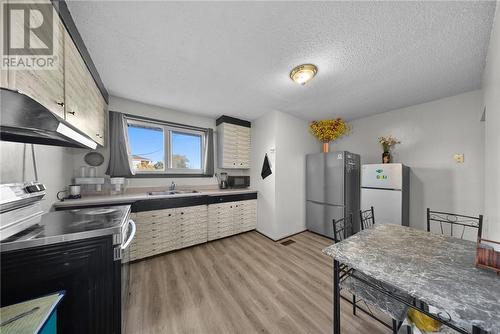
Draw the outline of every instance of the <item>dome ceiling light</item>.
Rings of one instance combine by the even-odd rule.
[[[316,75],[318,70],[316,66],[312,64],[301,64],[303,65],[299,65],[292,69],[290,73],[290,78],[297,83],[304,85],[308,82]]]

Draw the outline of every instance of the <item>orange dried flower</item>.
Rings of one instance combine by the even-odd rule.
[[[341,118],[325,120],[314,121],[310,123],[310,130],[313,135],[321,142],[326,143],[333,141],[345,135],[349,134],[352,128],[351,125]]]

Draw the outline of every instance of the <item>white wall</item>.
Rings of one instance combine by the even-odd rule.
[[[258,209],[257,230],[262,233],[272,238],[275,234],[276,208],[276,163],[272,152],[276,147],[276,132],[277,125],[276,116],[277,112],[271,112],[257,119],[252,122],[252,143],[251,166],[251,188],[258,190]],[[273,173],[265,179],[262,179],[261,174],[262,166],[266,152],[271,161],[271,168]]]
[[[400,162],[411,167],[410,225],[417,228],[425,229],[425,211],[427,207],[434,209],[473,215],[478,215],[484,212],[483,200],[484,136],[484,123],[480,122],[482,111],[482,91],[473,91],[467,93],[376,115],[352,121],[353,132],[332,145],[334,150],[346,150],[360,154],[362,163],[380,163],[382,150],[377,140],[379,136],[393,135],[402,141],[394,150],[394,162]],[[458,164],[453,160],[454,153],[464,153],[466,163]]]
[[[251,172],[252,188],[259,190],[258,215],[257,230],[272,239],[277,240],[305,230],[305,154],[320,151],[320,144],[308,133],[308,122],[278,111],[274,111],[252,122],[252,165]],[[267,152],[271,161],[273,173],[263,181],[260,175],[264,157]]]
[[[215,157],[215,164],[217,167],[217,145],[216,120],[213,118],[177,111],[126,99],[118,97],[110,96],[109,110],[166,121],[195,126],[214,129]],[[193,178],[129,178],[129,187],[168,186],[173,181],[178,185],[216,185],[218,180],[214,177],[197,177]],[[105,161],[103,165],[98,168],[97,175],[104,175],[108,165],[109,154],[108,147],[98,149],[105,156]],[[88,151],[75,155],[73,170],[73,174],[77,175],[79,167],[85,164],[83,157]],[[249,172],[245,170],[224,170],[234,175],[248,175]]]
[[[306,200],[305,196],[306,182],[306,154],[320,152],[321,148],[321,144],[309,133],[309,122],[303,120],[287,114],[279,112],[277,115],[277,127],[276,164],[278,168],[276,176],[276,202],[277,218],[275,234],[277,239],[283,238],[290,235],[306,230]]]
[[[498,241],[500,241],[500,178],[499,174],[500,158],[500,4],[497,0],[496,12],[491,35],[486,67],[485,67],[483,80],[484,104],[486,108],[485,141],[485,212],[486,216],[485,229],[485,237]]]
[[[35,154],[38,172],[38,181],[44,183],[47,188],[47,194],[44,201],[42,202],[44,210],[49,210],[53,202],[57,200],[56,195],[58,191],[64,190],[67,185],[71,183],[73,154],[78,149],[39,145],[35,145]],[[23,143],[2,142],[0,144],[0,183],[5,183],[31,181],[35,180],[32,161],[31,148],[30,144],[26,144],[26,152]],[[27,159],[22,159],[24,155]]]

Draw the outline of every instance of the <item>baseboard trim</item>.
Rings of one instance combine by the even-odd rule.
[[[324,235],[318,233],[310,230],[306,230],[308,231],[309,231],[309,232],[322,237],[333,241],[334,239]]]
[[[274,239],[261,232],[257,230],[256,231],[256,232],[269,239],[273,241],[274,242],[279,242],[283,240],[294,236],[302,233],[308,230],[306,229],[303,230],[298,232],[297,232],[281,238],[279,239]]]

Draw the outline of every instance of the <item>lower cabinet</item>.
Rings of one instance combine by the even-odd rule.
[[[257,200],[245,200],[243,201],[229,202],[217,204],[212,204],[208,206],[208,218],[208,240],[213,240],[229,236],[235,234],[255,229],[256,227],[257,215]]]
[[[132,213],[132,218],[135,222],[137,227],[136,235],[130,246],[130,261],[136,260],[179,249],[255,229],[257,217],[257,199],[202,205],[154,210]]]
[[[207,241],[207,205],[156,210],[133,213],[131,218],[135,221],[137,228],[136,236],[131,244],[130,257],[131,261],[202,243]]]

